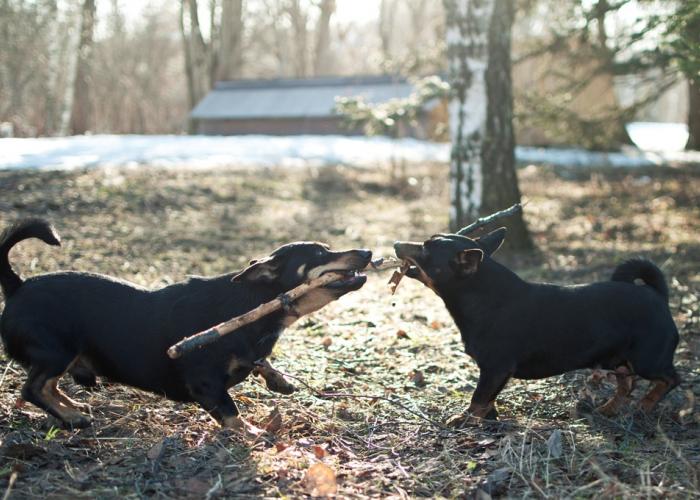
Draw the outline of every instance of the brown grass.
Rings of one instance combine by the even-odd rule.
[[[269,392],[256,380],[248,380],[233,391],[249,421],[261,426],[277,410],[282,424],[254,440],[223,432],[195,405],[176,404],[126,387],[106,384],[92,394],[64,381],[67,392],[93,405],[94,427],[76,432],[56,430],[42,413],[29,405],[14,408],[24,373],[5,359],[0,364],[0,456],[0,489],[16,478],[9,497],[182,497],[299,496],[310,491],[305,476],[311,465],[322,461],[336,473],[340,497],[457,497],[474,495],[480,490],[495,496],[598,497],[699,497],[700,419],[695,403],[700,377],[700,242],[700,171],[669,169],[593,172],[554,170],[531,166],[520,171],[527,218],[539,250],[534,256],[502,255],[503,259],[525,278],[561,282],[583,282],[606,278],[619,260],[631,255],[649,256],[662,266],[672,287],[672,309],[682,336],[676,360],[686,384],[671,394],[650,418],[630,411],[611,420],[589,410],[612,392],[610,386],[591,387],[584,371],[540,381],[512,381],[500,398],[501,421],[449,430],[441,422],[466,408],[478,374],[474,364],[463,352],[457,332],[439,300],[427,289],[405,279],[394,298],[386,292],[388,274],[371,277],[367,285],[286,331],[272,359],[277,368],[298,378],[299,392],[287,398]],[[61,250],[26,241],[12,254],[12,261],[27,275],[67,268],[111,274],[148,286],[162,286],[190,275],[228,272],[284,242],[301,239],[325,240],[335,247],[365,246],[389,255],[393,239],[421,239],[446,227],[447,197],[445,166],[414,167],[412,182],[389,182],[386,172],[338,168],[247,171],[232,169],[203,170],[105,169],[82,172],[0,172],[0,224],[29,215],[51,218],[64,240]],[[347,396],[319,397],[315,391],[341,393]]]

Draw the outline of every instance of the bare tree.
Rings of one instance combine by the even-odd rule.
[[[210,53],[201,31],[198,10],[197,0],[182,0],[180,12],[180,27],[184,49],[185,69],[190,106],[194,107],[210,88],[211,82]]]
[[[294,48],[292,56],[292,60],[294,76],[299,77],[303,77],[307,76],[308,68],[307,45],[308,32],[307,29],[308,16],[306,11],[302,8],[300,0],[287,0],[286,9],[292,28],[292,38],[291,43]]]
[[[221,17],[219,32],[220,43],[217,51],[218,55],[217,59],[215,80],[230,80],[240,76],[243,50],[242,51],[243,23],[243,0],[222,0]],[[212,8],[212,19],[214,18],[213,14],[214,10]]]
[[[320,13],[316,29],[316,41],[314,65],[314,75],[322,75],[331,73],[330,48],[330,21],[332,16],[335,11],[336,5],[335,0],[321,0],[319,4]]]
[[[450,125],[452,141],[450,180],[451,189],[450,230],[456,231],[481,214],[491,211],[493,206],[506,207],[521,200],[514,168],[514,143],[512,123],[512,105],[510,59],[510,32],[514,9],[512,0],[444,0],[446,19],[446,35],[451,85],[453,94],[450,104]],[[512,234],[510,240],[512,248],[527,248],[532,246],[522,219],[519,214],[509,224]]]
[[[700,150],[700,75],[694,79],[689,80],[689,85],[688,89],[689,95],[688,121],[689,139],[687,146],[688,149]]]
[[[392,45],[397,5],[397,0],[381,0],[380,6],[378,27],[381,46],[381,51],[383,62],[388,64],[392,59]]]
[[[89,130],[89,123],[91,111],[90,104],[90,75],[96,11],[95,0],[84,0],[82,5],[80,30],[75,81],[74,79],[71,119],[71,130],[73,134],[83,134]]]

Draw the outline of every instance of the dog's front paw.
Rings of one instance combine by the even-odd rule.
[[[293,394],[297,389],[294,385],[288,382],[281,376],[278,378],[266,378],[266,384],[267,388],[271,391],[282,394],[287,395]]]

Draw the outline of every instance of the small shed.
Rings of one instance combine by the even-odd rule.
[[[413,85],[404,78],[389,76],[355,76],[351,77],[331,77],[299,79],[245,80],[217,82],[215,86],[196,106],[190,114],[196,133],[208,135],[240,135],[244,134],[295,135],[309,134],[320,135],[336,134],[345,135],[361,135],[362,129],[349,130],[343,123],[343,118],[334,113],[336,97],[362,96],[367,103],[381,103],[391,99],[408,97],[414,89]],[[418,126],[407,129],[403,135],[419,138],[426,138],[431,134],[430,113],[419,119]]]

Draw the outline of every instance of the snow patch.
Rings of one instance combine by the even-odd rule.
[[[449,163],[451,145],[411,139],[393,140],[383,137],[305,136],[177,136],[95,135],[54,138],[0,138],[0,169],[34,169],[65,170],[101,167],[133,167],[143,165],[176,168],[249,167],[296,166],[344,164],[370,168],[400,157],[410,163],[433,162]],[[516,147],[516,159],[521,164],[544,164],[569,167],[642,167],[667,164],[700,164],[700,151],[660,152],[644,152],[629,147],[623,152],[593,152],[580,149],[562,149],[523,147]]]

